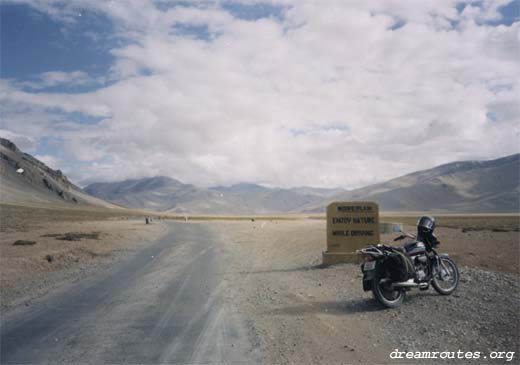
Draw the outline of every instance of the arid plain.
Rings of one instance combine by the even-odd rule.
[[[298,363],[387,362],[391,351],[397,348],[404,350],[416,348],[424,342],[434,348],[457,347],[469,351],[518,351],[518,331],[519,219],[518,215],[438,215],[438,235],[441,241],[440,251],[449,253],[461,267],[462,279],[457,293],[449,297],[441,297],[430,291],[411,294],[402,309],[391,311],[380,308],[372,299],[370,293],[362,293],[359,266],[347,264],[323,267],[321,254],[326,248],[325,220],[319,216],[191,217],[150,214],[152,224],[145,224],[146,213],[141,211],[98,209],[49,209],[8,205],[1,205],[1,273],[2,315],[7,317],[90,276],[96,275],[140,251],[167,231],[171,220],[184,224],[201,225],[215,236],[232,259],[219,272],[227,283],[226,304],[246,317],[250,337],[254,339],[254,354],[269,363]],[[382,215],[382,221],[403,223],[406,231],[413,232],[416,214]],[[34,241],[32,245],[12,245],[19,240]],[[382,241],[390,243],[395,235],[382,235]],[[487,315],[488,324],[479,323],[478,315]],[[413,325],[405,325],[407,316],[414,321]],[[435,341],[428,336],[442,334]],[[437,324],[428,324],[433,318]]]

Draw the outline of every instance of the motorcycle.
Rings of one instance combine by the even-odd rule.
[[[398,241],[408,238],[413,240],[402,247],[398,247],[382,244],[373,245],[358,251],[361,257],[361,270],[363,274],[363,291],[372,290],[375,299],[387,307],[392,308],[399,307],[403,302],[406,292],[414,288],[422,290],[428,290],[431,284],[440,295],[451,295],[456,289],[459,282],[459,273],[456,263],[446,254],[440,254],[435,249],[440,243],[433,234],[435,226],[435,220],[431,217],[420,217],[418,224],[418,236],[402,232],[394,241]],[[425,229],[420,224],[425,224],[429,227]],[[420,221],[426,219],[430,220],[425,223]]]

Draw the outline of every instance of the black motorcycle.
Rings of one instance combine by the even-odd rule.
[[[386,307],[393,308],[400,306],[404,299],[405,293],[413,288],[418,288],[422,290],[429,290],[430,283],[440,295],[449,295],[455,291],[459,282],[459,273],[455,262],[446,254],[439,254],[435,249],[440,243],[433,233],[435,226],[435,218],[424,216],[418,219],[417,228],[417,236],[403,233],[393,241],[399,241],[406,238],[414,240],[401,247],[396,247],[380,244],[359,250],[362,262],[361,267],[363,275],[363,287],[364,291],[372,290],[374,297]]]

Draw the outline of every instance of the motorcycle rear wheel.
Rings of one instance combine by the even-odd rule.
[[[389,308],[397,308],[403,303],[405,294],[404,291],[391,288],[389,283],[382,282],[382,279],[379,274],[376,274],[373,280],[372,285],[372,291],[374,296],[380,303]]]
[[[453,293],[457,287],[459,282],[459,274],[458,269],[454,261],[447,257],[440,257],[441,263],[444,267],[436,268],[432,280],[432,285],[437,292],[442,295],[449,295]],[[446,268],[447,272],[443,272]]]

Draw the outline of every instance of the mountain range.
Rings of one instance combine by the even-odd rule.
[[[384,182],[334,195],[327,203],[331,201],[339,201],[364,200],[377,202],[383,211],[434,211],[457,212],[520,212],[520,153],[510,156],[488,161],[465,161],[453,162],[430,169],[416,172]],[[301,211],[314,212],[323,211],[326,204],[304,206]]]
[[[405,212],[493,212],[516,213],[520,212],[520,154],[487,161],[459,161],[412,173],[384,182],[353,190],[304,187],[284,188],[268,187],[250,183],[204,188],[182,182],[170,177],[160,176],[115,182],[93,183],[82,189],[75,185],[59,170],[55,170],[32,156],[21,151],[9,140],[0,137],[0,203],[20,203],[100,206],[114,208],[118,207],[141,208],[164,212],[202,214],[261,214],[284,213],[323,213],[330,202],[337,201],[376,201],[382,211]]]
[[[296,188],[290,189],[270,188],[255,184],[245,183],[228,186],[220,186],[208,188],[201,188],[164,176],[109,183],[93,183],[84,188],[85,192],[102,199],[124,206],[132,208],[144,208],[167,212],[182,213],[196,213],[213,214],[217,213],[238,214],[246,214],[291,213],[298,212],[301,207],[322,202],[324,198],[330,197],[339,192],[346,191],[341,189],[328,189]]]
[[[353,190],[303,187],[284,189],[245,183],[229,186],[220,186],[207,189],[185,184],[169,177],[155,177],[111,183],[98,183],[89,185],[84,189],[87,193],[120,205],[135,208],[145,208],[169,212],[213,214],[221,213],[234,214],[303,213],[322,213],[330,202],[337,201],[367,200],[377,202],[383,211],[408,212],[425,211],[465,212],[520,212],[520,153],[510,156],[488,161],[463,161],[450,163],[433,168],[412,173],[384,182]]]

